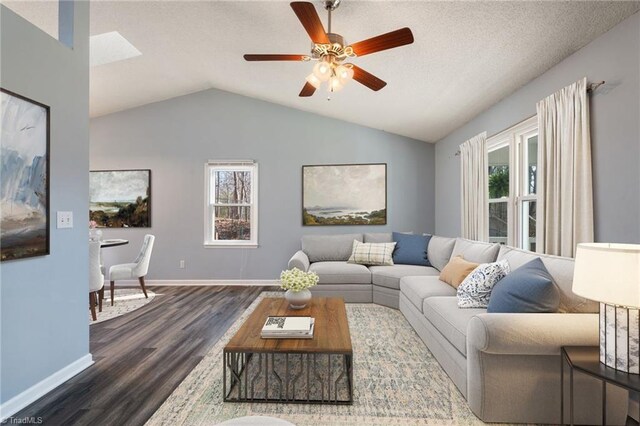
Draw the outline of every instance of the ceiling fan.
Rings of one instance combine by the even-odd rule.
[[[328,31],[326,32],[313,4],[309,2],[292,2],[290,5],[310,37],[312,42],[310,55],[296,54],[244,54],[245,61],[317,61],[312,73],[306,78],[306,82],[299,95],[301,97],[310,97],[321,86],[323,82],[327,82],[329,92],[335,92],[341,89],[352,78],[372,90],[377,91],[385,87],[387,83],[372,74],[353,64],[345,61],[358,57],[394,48],[413,43],[414,39],[410,28],[404,28],[348,45],[343,36],[331,31],[331,14],[339,5],[341,0],[326,0],[323,5],[328,12]]]

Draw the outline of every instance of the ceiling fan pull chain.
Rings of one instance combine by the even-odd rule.
[[[328,33],[331,33],[332,21],[332,9],[330,8],[328,8]]]

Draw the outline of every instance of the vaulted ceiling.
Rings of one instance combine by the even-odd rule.
[[[91,68],[91,116],[98,116],[210,88],[216,88],[430,142],[435,142],[579,49],[639,9],[640,2],[582,1],[502,1],[448,2],[396,1],[374,2],[344,0],[333,16],[333,31],[341,34],[351,43],[406,26],[413,30],[415,44],[354,59],[354,63],[386,81],[388,85],[379,92],[373,92],[354,81],[327,101],[325,92],[319,91],[311,98],[299,98],[298,94],[313,64],[290,62],[250,63],[243,60],[243,53],[308,53],[311,42],[287,2],[277,1],[195,1],[91,1],[91,35],[118,31],[143,53],[139,57]],[[51,2],[25,2],[3,1],[11,8],[51,33],[55,33],[55,13]],[[318,11],[326,27],[326,15],[321,2],[315,1]]]

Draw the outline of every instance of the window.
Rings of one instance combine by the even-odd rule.
[[[257,247],[258,229],[257,225],[258,211],[258,165],[252,161],[222,162],[209,161],[205,166],[205,187],[206,195],[205,218],[205,235],[204,242],[205,246],[242,247]]]
[[[538,140],[537,119],[535,116],[492,137],[487,140],[488,152],[489,200],[489,241],[515,246],[535,252],[538,246],[536,230],[537,216],[537,154]]]

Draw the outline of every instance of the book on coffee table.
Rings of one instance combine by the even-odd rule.
[[[307,338],[309,339],[313,337],[314,324],[315,322],[313,318],[309,317],[276,317],[270,316],[266,320],[261,332],[261,338]]]

